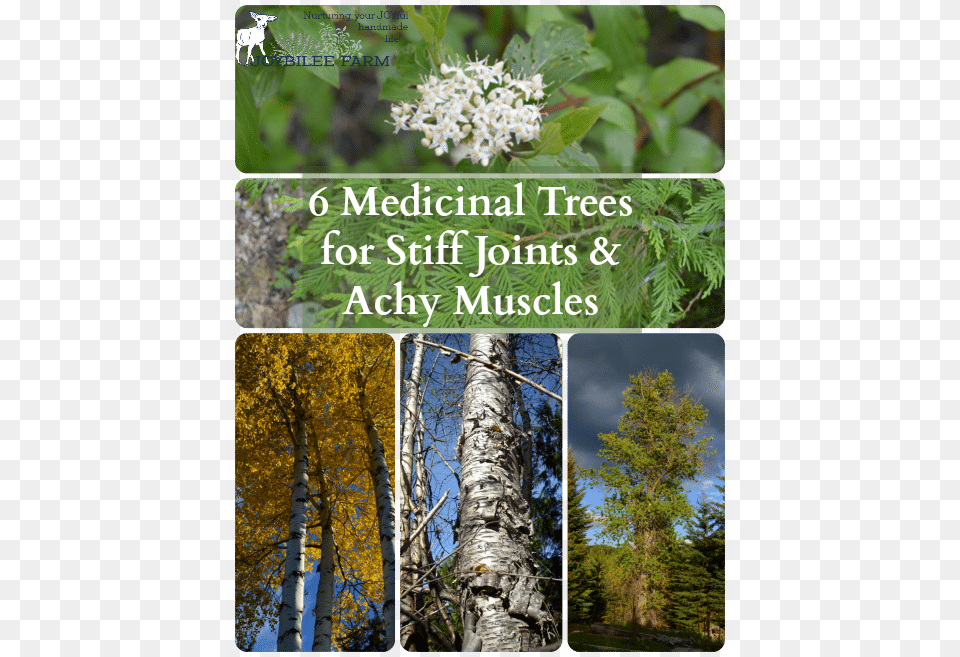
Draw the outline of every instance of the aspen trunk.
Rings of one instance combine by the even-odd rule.
[[[504,372],[471,360],[467,367],[463,404],[462,432],[458,446],[461,469],[460,507],[460,549],[457,576],[464,627],[463,651],[508,652],[535,650],[544,645],[546,632],[543,626],[550,618],[534,578],[536,570],[530,547],[529,502],[522,494],[521,467],[523,434],[513,423],[513,392]],[[508,335],[476,334],[471,336],[470,355],[501,367],[509,362]]]
[[[297,435],[294,441],[294,472],[285,566],[279,619],[277,651],[302,651],[302,627],[307,509],[309,460],[306,444],[306,432],[301,420],[295,418]]]
[[[379,537],[383,567],[384,592],[383,617],[385,632],[385,640],[389,650],[394,641],[395,605],[395,570],[393,496],[389,471],[386,463],[384,446],[369,412],[365,410],[365,422],[371,450],[369,466],[374,485],[377,508]]]
[[[421,566],[421,541],[408,542],[412,532],[411,521],[411,514],[413,510],[413,494],[414,466],[413,461],[415,437],[418,425],[420,402],[420,384],[424,350],[423,342],[415,342],[414,355],[409,375],[405,382],[406,388],[402,411],[403,421],[401,437],[400,480],[398,487],[398,504],[400,511],[400,533],[401,545],[408,546],[401,554],[401,591],[411,588],[417,576],[409,568]],[[420,652],[428,650],[427,637],[422,627],[411,621],[401,623],[400,635],[401,645],[405,649]],[[409,603],[412,608],[418,608],[416,593],[412,593],[414,599]],[[424,334],[417,334],[417,340],[423,340]],[[401,368],[405,363],[405,357],[401,362]]]
[[[322,464],[320,461],[318,468],[320,491],[321,539],[321,559],[317,565],[318,583],[314,609],[315,619],[312,652],[330,652],[332,641],[332,619],[335,566],[334,556],[335,546],[331,518],[331,507]]]

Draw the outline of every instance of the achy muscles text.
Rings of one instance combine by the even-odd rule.
[[[587,317],[597,313],[596,294],[582,298],[578,295],[571,295],[561,300],[560,285],[558,280],[551,285],[552,294],[534,295],[494,295],[491,302],[488,286],[482,286],[472,298],[464,286],[455,286],[457,297],[455,315],[469,314],[484,315],[495,314],[499,316],[514,315],[524,316],[533,312],[539,315],[579,315],[582,311]],[[385,294],[374,298],[373,307],[377,315],[419,315],[421,306],[427,315],[427,321],[421,326],[428,327],[441,295],[418,295],[404,294],[402,283],[398,282],[394,285],[395,295]],[[355,285],[342,314],[373,314],[362,287]]]

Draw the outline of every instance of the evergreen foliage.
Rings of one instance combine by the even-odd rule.
[[[724,538],[718,534],[714,503],[708,501],[702,491],[697,506],[692,516],[684,520],[686,536],[677,543],[674,560],[670,616],[671,624],[677,627],[707,630],[710,624],[722,626],[724,622]]]
[[[537,425],[534,435],[533,450],[534,491],[531,507],[531,515],[534,526],[531,548],[539,567],[538,576],[548,578],[542,580],[541,591],[546,599],[559,602],[562,597],[562,544],[563,536],[561,487],[562,483],[562,409],[559,404],[553,409],[545,400],[537,409],[535,414]],[[562,607],[558,604],[556,608],[552,610],[558,619]]]
[[[599,566],[599,561],[588,559],[589,547],[587,540],[587,531],[591,521],[587,510],[583,503],[585,492],[580,485],[580,470],[571,449],[568,450],[568,603],[571,622],[582,623],[590,622],[599,590],[597,573],[593,570]]]

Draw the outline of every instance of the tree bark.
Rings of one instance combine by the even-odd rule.
[[[291,500],[291,508],[288,528],[289,534],[285,564],[278,632],[277,651],[302,651],[302,628],[307,510],[306,506],[309,493],[309,484],[308,480],[309,462],[306,441],[306,433],[302,418],[295,416],[289,424],[295,424],[294,448],[294,473]]]
[[[400,511],[400,534],[401,544],[407,547],[401,553],[401,564],[407,567],[401,570],[401,590],[405,591],[413,585],[417,575],[409,568],[421,566],[421,541],[410,542],[412,529],[411,516],[413,510],[414,448],[419,417],[420,399],[420,383],[424,351],[423,342],[416,342],[409,375],[405,381],[405,397],[402,411],[403,421],[401,439],[400,480],[398,487],[398,503]],[[422,624],[408,620],[401,623],[400,635],[401,645],[404,649],[419,652],[428,651],[427,634]],[[408,603],[411,609],[418,608],[417,600],[422,596],[413,591],[411,599]],[[424,334],[418,334],[417,339],[422,340]]]
[[[394,642],[395,619],[395,583],[394,520],[393,494],[385,456],[384,446],[365,403],[365,396],[361,394],[361,403],[364,407],[364,415],[370,448],[370,473],[374,483],[377,506],[379,537],[383,565],[384,601],[382,609],[386,643],[389,649]]]
[[[464,651],[507,652],[535,650],[544,645],[546,633],[543,624],[549,620],[543,597],[537,589],[536,570],[530,547],[530,528],[526,521],[531,501],[523,497],[521,479],[522,433],[513,422],[512,390],[503,369],[509,362],[508,335],[474,334],[471,339],[464,394],[462,428],[458,448],[461,466],[460,515],[460,550],[457,579],[464,622]],[[498,365],[496,370],[482,362]]]
[[[321,526],[321,558],[317,565],[318,582],[314,608],[315,619],[312,652],[330,652],[332,643],[332,619],[335,563],[334,559],[335,545],[332,524],[332,510],[322,462],[318,456],[317,476],[319,487]]]

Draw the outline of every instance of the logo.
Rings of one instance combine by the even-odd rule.
[[[277,16],[261,15],[251,11],[250,14],[256,22],[256,27],[239,30],[237,34],[236,53],[236,60],[239,65],[240,50],[243,46],[247,46],[247,57],[244,65],[249,65],[254,46],[259,46],[265,62],[267,59],[263,44],[265,37],[265,29],[268,22],[276,20]]]
[[[319,28],[318,38],[305,33],[282,35],[273,30],[275,48],[269,57],[264,50],[265,30],[269,22],[276,20],[276,16],[262,15],[251,11],[250,14],[257,23],[254,27],[238,30],[236,48],[236,60],[240,65],[240,51],[243,46],[247,46],[247,57],[243,65],[264,66],[334,66],[338,63],[342,66],[390,66],[390,56],[361,56],[360,52],[363,44],[360,39],[350,39],[346,27],[336,28],[328,23]],[[259,46],[262,55],[253,55],[254,46]]]

